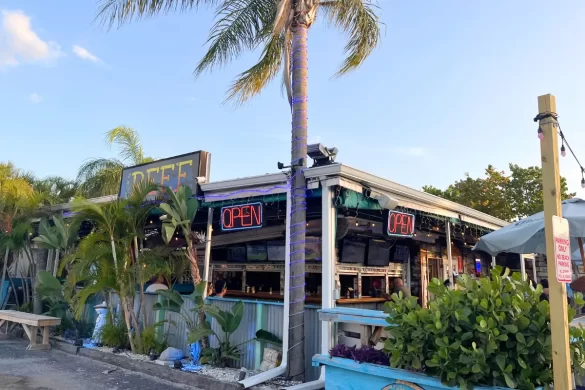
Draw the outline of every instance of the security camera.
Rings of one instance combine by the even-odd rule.
[[[373,192],[372,194],[372,198],[376,199],[380,205],[381,208],[390,210],[394,209],[398,206],[399,202],[397,199],[391,197],[386,194]]]

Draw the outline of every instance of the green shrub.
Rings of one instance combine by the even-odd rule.
[[[106,323],[100,332],[101,339],[103,346],[113,347],[117,347],[127,349],[129,344],[127,327],[122,319],[118,319],[114,325],[108,318]]]
[[[440,378],[444,384],[452,386],[458,385],[463,389],[472,389],[474,385],[503,386],[511,388],[532,389],[538,386],[548,386],[553,383],[552,368],[550,320],[549,303],[539,299],[542,292],[542,286],[535,288],[522,281],[519,272],[509,276],[508,268],[502,275],[502,267],[495,267],[490,276],[475,280],[465,275],[459,278],[456,291],[447,288],[436,278],[430,283],[429,291],[434,297],[426,308],[421,308],[416,302],[416,298],[404,298],[393,295],[394,301],[386,303],[385,310],[390,316],[388,330],[393,338],[386,340],[385,349],[390,356],[391,367],[420,371]],[[571,328],[571,352],[573,369],[577,377],[582,374],[585,361],[584,329]],[[575,294],[575,307],[582,307],[584,302],[581,294]],[[569,322],[575,316],[575,308],[569,308]]]
[[[167,334],[163,336],[157,336],[157,327],[165,325],[161,323],[157,323],[157,324],[147,327],[142,330],[141,337],[142,353],[148,355],[153,348],[159,355],[163,351],[168,347]]]

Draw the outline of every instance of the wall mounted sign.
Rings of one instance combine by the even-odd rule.
[[[207,176],[208,170],[209,152],[199,151],[191,153],[126,168],[122,172],[122,178],[120,186],[119,197],[124,198],[128,196],[132,191],[134,185],[145,180],[147,180],[165,187],[170,187],[175,190],[182,185],[189,186],[195,193],[197,189],[197,177]]]
[[[390,210],[386,212],[387,214],[387,219],[384,225],[384,233],[389,236],[406,237],[412,237],[414,234],[415,216],[412,214],[400,212],[398,211]]]
[[[263,204],[259,202],[223,207],[221,210],[221,227],[222,231],[234,231],[255,228],[259,228],[263,226]]]
[[[569,224],[567,219],[553,215],[553,223],[554,249],[556,276],[557,281],[563,283],[572,283],[572,270],[571,251],[569,229]]]

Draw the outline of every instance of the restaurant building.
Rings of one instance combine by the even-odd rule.
[[[471,250],[481,235],[505,226],[507,222],[453,202],[416,190],[320,156],[312,156],[314,164],[304,171],[307,184],[306,262],[305,271],[305,355],[311,356],[327,348],[332,332],[318,321],[317,309],[336,306],[381,310],[395,278],[401,278],[423,306],[428,302],[427,286],[432,279],[447,280],[451,274],[487,275],[495,260],[486,253]],[[245,326],[265,329],[281,337],[287,335],[287,267],[285,261],[288,256],[289,177],[287,171],[230,180],[210,181],[210,153],[196,152],[125,170],[119,196],[124,196],[133,182],[145,178],[174,187],[180,184],[191,186],[201,202],[193,226],[193,230],[203,232],[206,239],[197,245],[201,278],[213,282],[221,278],[227,282],[228,292],[225,298],[212,302],[227,310],[235,300],[245,301]],[[160,214],[154,213],[146,222],[144,248],[162,245]],[[193,290],[189,267],[175,270],[171,283],[176,290],[187,294]],[[252,369],[258,367],[262,353],[257,346],[250,344],[243,353],[240,365]],[[235,333],[232,342],[245,341],[256,329],[242,329]],[[305,379],[312,380],[320,375],[307,358]],[[171,242],[180,252],[186,243],[178,233]],[[54,206],[51,210],[68,216],[70,204]],[[93,200],[97,203],[113,201],[117,195]],[[187,350],[187,345],[173,345]]]

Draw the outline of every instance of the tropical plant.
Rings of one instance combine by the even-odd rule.
[[[104,346],[115,348],[126,349],[129,344],[129,333],[126,325],[123,321],[118,318],[112,320],[108,317],[106,320],[106,322],[100,331],[98,337],[101,342]]]
[[[47,205],[51,205],[67,203],[76,195],[78,188],[78,183],[72,180],[68,180],[62,177],[56,176],[52,176],[42,179],[33,179],[32,186],[36,192],[45,194],[46,196],[45,200]]]
[[[230,340],[232,334],[236,332],[239,327],[243,317],[244,309],[244,302],[238,301],[232,306],[231,311],[226,311],[222,310],[217,306],[204,304],[201,309],[203,312],[216,320],[222,331],[219,336],[212,328],[208,321],[199,322],[197,326],[191,329],[188,340],[189,343],[197,343],[205,337],[214,336],[218,343],[218,347],[209,347],[203,348],[201,360],[202,363],[207,363],[224,368],[231,361],[239,359],[241,354],[240,347],[250,342],[254,341],[270,343],[278,345],[282,344],[278,337],[267,331],[263,330],[258,330],[255,337],[234,346]]]
[[[204,305],[204,299],[203,297],[207,286],[207,282],[203,281],[195,286],[194,292],[187,297],[193,302],[194,306],[189,312],[184,307],[185,302],[182,295],[176,291],[172,290],[160,290],[156,292],[161,298],[160,302],[155,303],[153,306],[153,311],[164,311],[177,314],[182,318],[185,323],[188,330],[195,328],[197,322],[193,318],[193,313],[197,313],[201,311]]]
[[[89,296],[98,292],[112,290],[117,293],[123,310],[131,349],[135,352],[134,339],[140,342],[140,328],[133,309],[136,290],[136,279],[132,267],[135,261],[133,249],[133,237],[130,232],[131,225],[127,215],[128,200],[122,199],[101,206],[82,198],[76,198],[72,203],[72,210],[77,213],[76,219],[92,221],[96,225],[94,231],[82,241],[83,245],[90,242],[91,246],[81,245],[68,261],[75,269],[70,271],[70,288],[74,289],[75,283],[80,280],[91,281],[83,290],[76,294],[73,299],[77,298],[77,314],[80,316],[81,306]]]
[[[336,75],[344,75],[358,68],[378,45],[380,38],[379,22],[375,10],[378,5],[370,0],[336,0],[328,1],[306,0],[299,1],[285,0],[223,0],[218,3],[214,1],[184,0],[102,0],[99,17],[110,26],[117,22],[121,24],[130,21],[135,17],[152,16],[173,10],[185,11],[197,8],[201,5],[218,5],[216,12],[218,20],[212,28],[209,38],[210,47],[195,69],[197,75],[237,58],[246,50],[253,50],[263,45],[262,54],[257,64],[240,74],[233,83],[227,97],[241,103],[260,93],[269,82],[282,70],[283,80],[292,114],[291,173],[291,192],[292,214],[291,233],[297,243],[291,246],[291,313],[303,312],[305,290],[302,280],[296,276],[304,273],[305,247],[304,243],[306,215],[305,195],[306,185],[303,171],[306,167],[308,122],[308,57],[307,40],[308,30],[315,20],[319,8],[330,22],[350,36],[345,47],[347,56]],[[291,344],[296,347],[289,352],[289,376],[298,379],[304,376],[304,332],[302,316],[291,316],[289,335]]]
[[[184,236],[186,244],[186,255],[190,263],[191,275],[194,286],[196,286],[201,282],[201,278],[198,265],[197,251],[195,244],[204,241],[204,237],[201,233],[193,231],[192,226],[200,204],[189,186],[180,186],[175,193],[171,187],[166,187],[166,195],[169,201],[161,203],[159,207],[164,214],[161,218],[163,220],[162,229],[162,237],[166,243],[171,243],[175,234],[180,232]]]
[[[471,389],[476,385],[497,386],[524,389],[534,389],[539,386],[550,386],[553,381],[552,368],[552,356],[549,303],[541,300],[542,286],[533,287],[522,279],[520,273],[509,274],[508,268],[503,274],[500,266],[491,271],[491,276],[475,280],[464,274],[458,280],[458,289],[452,291],[435,278],[428,288],[435,298],[427,308],[421,308],[416,302],[416,298],[404,298],[394,294],[392,302],[386,303],[385,311],[390,314],[387,320],[393,338],[385,342],[385,350],[389,353],[391,367],[420,371],[440,378],[443,383],[450,386],[459,385],[461,389]],[[572,366],[576,379],[584,375],[585,351],[584,328],[570,328]],[[585,303],[581,294],[575,294],[575,304],[578,309]],[[568,321],[572,320],[576,312],[575,308],[570,307]]]
[[[164,321],[145,327],[142,331],[141,335],[142,339],[141,346],[142,344],[142,354],[149,354],[153,348],[159,356],[168,346],[168,332],[163,335],[157,335],[157,327],[163,327],[165,322]]]
[[[78,172],[77,181],[79,183],[78,194],[88,198],[117,194],[119,189],[122,175],[122,170],[127,166],[137,165],[153,161],[153,159],[145,155],[141,144],[139,134],[133,129],[122,125],[111,130],[106,133],[106,141],[109,146],[115,146],[119,148],[119,159],[94,158],[87,161],[80,167]]]
[[[55,254],[52,276],[56,276],[61,256],[65,257],[71,254],[79,238],[79,230],[81,222],[79,219],[75,219],[67,221],[62,217],[56,215],[51,217],[53,223],[52,227],[47,219],[43,219],[39,224],[39,235],[32,240],[39,246],[37,247],[54,250]]]

